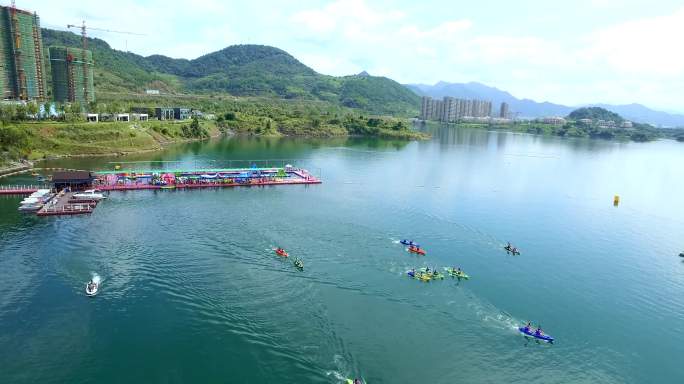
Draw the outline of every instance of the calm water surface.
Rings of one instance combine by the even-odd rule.
[[[323,185],[183,191],[142,191],[114,193],[91,216],[41,219],[17,213],[19,198],[0,198],[0,383],[121,383],[126,382],[339,383],[342,377],[362,376],[370,383],[675,383],[684,381],[684,262],[676,255],[684,250],[684,145],[670,141],[642,144],[558,139],[474,130],[440,129],[431,141],[406,143],[375,140],[230,139],[177,146],[160,153],[132,156],[127,161],[181,160],[187,165],[211,165],[231,159],[294,159],[324,179]],[[406,278],[405,271],[411,267],[459,265],[472,276],[470,280],[422,283]],[[558,339],[554,346],[526,343],[515,328],[530,319]],[[108,158],[52,161],[46,165],[86,168],[111,167]],[[429,253],[425,257],[410,256],[396,241],[408,237],[419,241]],[[280,245],[306,262],[303,273],[272,253]],[[86,299],[82,287],[94,272],[104,279],[99,296]],[[521,256],[508,256],[501,248],[508,239],[522,249]],[[615,193],[622,197],[619,208],[611,205]],[[1,182],[19,183],[31,177],[24,176]]]

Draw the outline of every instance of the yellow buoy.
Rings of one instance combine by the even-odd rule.
[[[614,201],[613,202],[614,206],[618,206],[620,201],[620,199],[619,195],[615,195],[614,197]]]
[[[115,170],[120,170],[121,168],[121,166],[119,165],[115,165]]]

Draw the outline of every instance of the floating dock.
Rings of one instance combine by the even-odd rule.
[[[93,200],[84,200],[74,199],[75,192],[61,192],[36,212],[36,216],[58,216],[69,215],[88,214],[93,212],[97,204],[97,202]]]
[[[238,187],[321,184],[322,181],[305,170],[289,165],[282,167],[223,168],[154,170],[147,169],[135,170],[122,170],[91,172],[85,171],[90,177],[83,180],[73,189],[88,188],[103,191],[160,190]],[[76,193],[69,187],[62,191],[35,212],[36,216],[54,216],[88,214],[93,212],[98,204],[96,200],[80,199],[73,198]],[[37,191],[41,187],[33,185],[21,186],[0,186],[0,195],[29,195]],[[53,187],[60,188],[56,180]]]
[[[96,177],[93,187],[102,191],[164,189],[178,189],[261,186],[278,185],[320,184],[322,180],[310,174],[307,170],[291,167],[282,168],[241,168],[209,169],[153,171],[148,170],[138,171],[111,171],[95,172]]]
[[[0,195],[29,195],[37,191],[40,188],[37,186],[0,186]]]

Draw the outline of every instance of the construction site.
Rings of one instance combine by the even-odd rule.
[[[16,8],[13,1],[12,6],[0,6],[0,88],[3,100],[26,101],[48,101],[48,90],[46,82],[46,64],[50,65],[52,76],[52,97],[54,101],[62,103],[78,102],[84,104],[95,101],[93,69],[94,62],[92,52],[87,49],[86,27],[85,22],[81,25],[68,25],[68,28],[77,28],[81,30],[82,48],[54,46],[49,48],[49,63],[47,63],[42,41],[40,19],[36,13]]]
[[[95,96],[93,74],[93,65],[92,52],[80,48],[49,46],[49,53],[52,76],[52,88],[54,101],[63,103],[68,102],[78,102],[82,104],[95,101]]]
[[[47,90],[45,80],[45,66],[40,24],[40,20],[36,13],[18,9],[13,6],[0,6],[0,89],[3,99],[24,100],[45,100],[47,96]]]

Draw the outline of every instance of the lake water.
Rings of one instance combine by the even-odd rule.
[[[402,142],[360,139],[325,140],[234,138],[175,146],[163,152],[128,157],[124,160],[179,160],[194,166],[230,159],[293,159],[324,179],[321,185],[178,191],[113,192],[89,217],[38,218],[17,213],[19,198],[0,198],[0,383],[187,383],[216,382],[249,383],[340,383],[340,378],[361,376],[371,383],[672,383],[684,381],[684,264],[678,254],[684,250],[684,145],[669,140],[645,144],[563,139],[465,129],[435,129],[432,141]],[[472,279],[422,282],[409,279],[404,272],[413,266],[461,266]],[[527,343],[515,329],[529,319],[557,339],[554,345]],[[111,167],[112,158],[53,160],[47,166]],[[282,246],[306,263],[303,272],[273,254],[274,246]],[[84,297],[84,284],[94,272],[104,280],[98,297]],[[415,239],[428,251],[424,258],[410,254],[396,242],[403,238]],[[501,247],[509,240],[523,250],[520,256],[507,255]],[[30,176],[1,181],[19,184]],[[619,207],[612,206],[614,194],[622,197]]]

